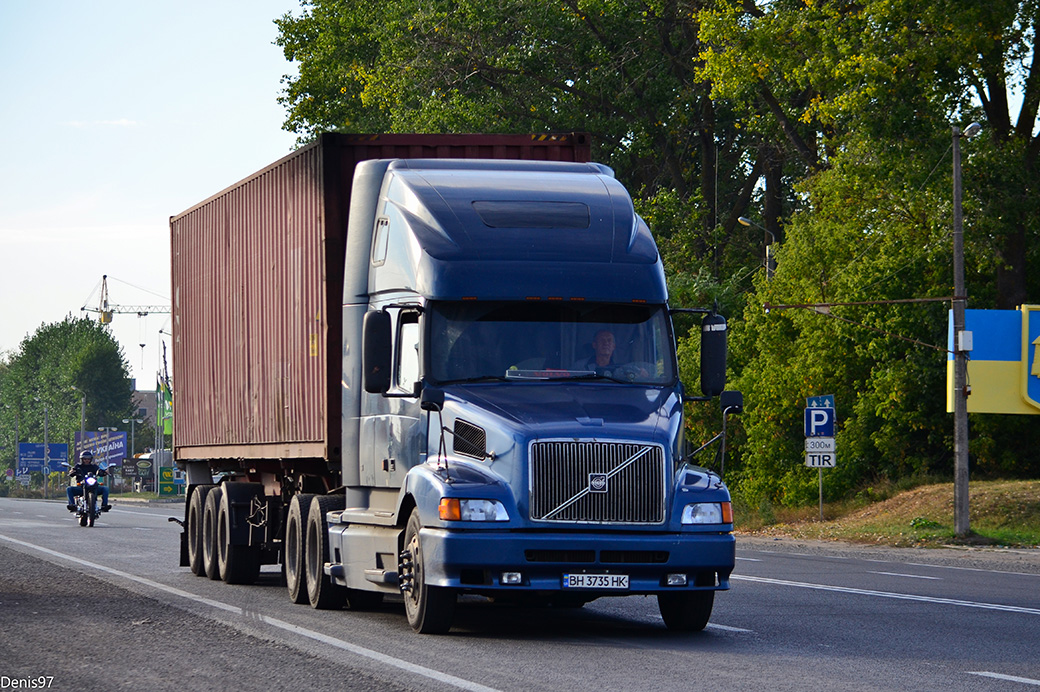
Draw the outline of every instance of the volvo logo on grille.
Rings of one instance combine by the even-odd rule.
[[[608,478],[607,474],[603,473],[589,473],[589,488],[590,492],[603,493],[607,492],[608,486],[607,482]]]

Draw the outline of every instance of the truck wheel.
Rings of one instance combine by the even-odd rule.
[[[229,493],[226,487],[220,505],[217,522],[217,560],[220,579],[229,584],[253,584],[259,576],[261,562],[260,548],[256,546],[231,544],[231,511]]]
[[[283,556],[285,577],[290,599],[294,604],[302,604],[308,602],[308,592],[304,570],[305,540],[305,532],[304,527],[314,495],[310,494],[295,494],[291,500],[286,522]]]
[[[694,632],[703,630],[708,623],[712,611],[714,598],[714,591],[696,591],[679,593],[658,593],[658,603],[660,612],[668,629],[677,631]]]
[[[317,496],[311,504],[307,518],[305,549],[305,566],[308,600],[314,609],[338,609],[344,606],[346,599],[346,589],[332,582],[331,578],[324,573],[324,564],[331,561],[326,513],[345,507],[345,496]]]
[[[189,566],[192,573],[198,576],[205,576],[202,551],[202,533],[203,515],[206,497],[215,486],[211,485],[199,485],[194,488],[189,502],[186,529]]]
[[[307,540],[305,546],[304,568],[307,573],[307,596],[312,608],[319,610],[334,610],[342,607],[346,602],[346,589],[333,582],[331,577],[324,572],[324,564],[332,561],[329,552],[329,525],[326,519],[326,512],[341,509],[346,505],[346,498],[340,495],[318,495],[311,504],[311,511],[307,513]]]
[[[404,537],[404,549],[400,557],[399,571],[401,588],[404,599],[406,613],[409,624],[416,632],[433,634],[446,632],[450,629],[456,603],[456,595],[452,589],[427,585],[425,579],[424,554],[421,543],[420,531],[422,526],[418,510],[413,509],[408,521]]]
[[[201,537],[202,547],[202,565],[203,571],[207,577],[213,580],[219,579],[219,569],[217,559],[217,547],[216,534],[220,503],[223,493],[222,487],[217,486],[208,493],[205,499],[204,505]]]

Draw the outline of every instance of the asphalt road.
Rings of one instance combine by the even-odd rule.
[[[120,689],[205,690],[307,689],[312,690],[795,690],[1027,690],[1040,688],[1040,551],[870,549],[830,544],[738,538],[738,563],[731,591],[718,594],[711,624],[702,634],[678,635],[665,630],[652,597],[603,598],[580,609],[530,609],[498,606],[466,598],[450,635],[421,637],[409,630],[399,600],[371,613],[317,611],[290,603],[276,568],[266,567],[257,586],[231,586],[197,577],[177,566],[178,526],[166,520],[184,513],[180,505],[117,506],[92,528],[79,528],[61,503],[0,498],[0,692],[9,689],[102,690]]]

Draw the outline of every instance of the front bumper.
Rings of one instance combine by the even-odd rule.
[[[575,573],[625,575],[629,577],[629,589],[622,591],[581,590],[588,596],[640,594],[700,590],[727,590],[735,561],[735,540],[732,534],[614,534],[463,531],[424,527],[421,531],[426,582],[431,585],[449,587],[481,593],[526,592],[573,592],[577,590],[563,587],[563,575]],[[686,586],[668,586],[665,577],[670,574],[687,574]],[[521,573],[520,584],[502,584],[502,572]]]

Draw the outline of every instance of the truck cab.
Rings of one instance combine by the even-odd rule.
[[[654,594],[667,626],[692,631],[706,626],[716,590],[727,589],[735,558],[730,495],[718,474],[689,464],[683,437],[683,401],[663,267],[653,239],[623,186],[600,164],[489,160],[400,159],[361,162],[355,171],[346,254],[343,308],[342,446],[344,501],[327,512],[328,552],[307,557],[321,560],[328,586],[361,603],[371,594],[402,592],[410,624],[421,633],[448,630],[457,594],[472,593],[497,599],[580,604],[605,595]],[[707,338],[724,339],[725,320],[713,315]],[[721,377],[715,372],[709,397],[724,379],[724,356]]]

